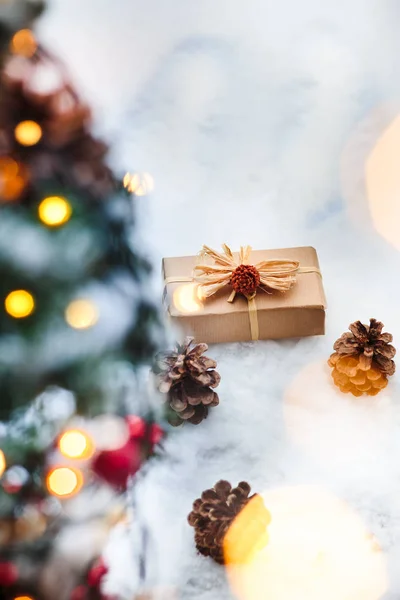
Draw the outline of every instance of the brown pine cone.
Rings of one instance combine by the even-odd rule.
[[[369,326],[357,321],[349,326],[350,331],[343,334],[334,344],[334,352],[327,363],[333,368],[332,376],[336,385],[344,392],[350,392],[356,396],[360,396],[364,393],[375,395],[388,384],[388,376],[394,375],[395,369],[395,364],[393,360],[397,350],[389,343],[393,340],[391,333],[382,333],[383,324],[372,318]]]
[[[168,394],[168,403],[175,414],[171,416],[170,422],[174,425],[178,425],[186,421],[196,424],[200,423],[208,414],[209,408],[219,405],[219,395],[211,389],[217,387],[220,381],[220,375],[214,368],[218,365],[214,360],[202,355],[209,347],[205,344],[197,344],[192,347],[193,338],[187,338],[183,345],[178,345],[177,351],[166,354],[158,355],[152,370],[157,379],[157,386],[160,392]]]
[[[195,541],[197,550],[205,556],[209,556],[221,565],[230,562],[244,562],[253,548],[260,547],[260,542],[264,545],[266,541],[266,528],[270,521],[270,515],[261,498],[258,494],[249,495],[251,488],[247,482],[240,482],[236,488],[232,488],[229,482],[221,480],[211,489],[205,490],[200,498],[194,501],[192,511],[188,517],[188,522],[195,530]],[[252,508],[250,512],[242,512],[245,507]],[[244,520],[239,517],[239,513],[245,516]],[[226,543],[229,538],[229,544]]]

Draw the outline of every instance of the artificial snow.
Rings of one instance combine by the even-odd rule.
[[[400,596],[400,390],[398,375],[376,399],[347,397],[333,387],[325,361],[335,340],[356,319],[380,318],[400,346],[399,275],[400,180],[393,165],[398,164],[400,136],[393,128],[388,140],[384,134],[394,125],[399,109],[400,44],[398,34],[399,4],[394,0],[280,1],[164,0],[54,0],[41,25],[42,39],[65,57],[77,83],[94,106],[98,129],[114,143],[113,162],[121,170],[149,172],[154,180],[154,193],[137,199],[141,242],[145,243],[155,267],[154,283],[161,302],[160,257],[195,254],[204,243],[216,248],[225,241],[234,249],[245,243],[257,249],[312,245],[318,249],[329,307],[326,337],[213,346],[207,354],[218,361],[220,404],[200,426],[185,426],[171,433],[160,458],[148,466],[135,491],[141,519],[148,531],[146,585],[177,589],[180,600],[228,600],[236,595],[241,600],[394,600]],[[196,496],[223,477],[235,484],[244,479],[264,495],[272,514],[271,543],[263,557],[280,567],[281,578],[267,578],[268,568],[256,571],[262,582],[251,591],[234,584],[222,568],[197,555],[186,517]],[[121,528],[115,532],[106,554],[111,565],[107,588],[128,598],[137,590],[138,548],[134,512],[132,538]],[[285,579],[294,578],[296,591],[286,586]],[[281,564],[282,543],[288,564]],[[337,526],[324,528],[331,521]]]

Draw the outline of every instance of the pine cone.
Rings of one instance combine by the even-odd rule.
[[[356,396],[360,396],[364,393],[375,395],[388,384],[388,376],[394,375],[395,369],[395,364],[393,360],[397,350],[389,343],[393,340],[391,333],[382,333],[383,324],[372,318],[369,326],[357,321],[349,326],[350,332],[345,332],[334,344],[334,352],[327,363],[333,368],[332,376],[336,385],[344,392],[350,392]]]
[[[266,528],[270,520],[270,515],[265,507],[261,497],[257,494],[250,495],[250,485],[246,482],[241,482],[234,489],[228,481],[220,480],[214,487],[203,492],[201,498],[194,501],[192,511],[188,517],[188,522],[195,530],[195,541],[197,550],[205,556],[209,556],[221,565],[227,562],[244,562],[250,551],[260,544],[264,545],[266,540]],[[242,522],[238,516],[246,506],[253,508]],[[228,537],[230,542],[226,544]]]
[[[157,386],[160,392],[168,394],[168,404],[175,413],[170,420],[171,424],[178,425],[185,421],[197,424],[207,417],[209,408],[219,405],[219,395],[211,389],[219,386],[220,376],[218,372],[214,370],[217,364],[214,360],[202,355],[209,347],[205,344],[197,344],[192,347],[193,338],[187,338],[182,346],[178,345],[176,352],[160,355],[156,359],[153,371],[157,377]]]

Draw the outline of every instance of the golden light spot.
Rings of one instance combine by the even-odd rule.
[[[99,318],[99,314],[96,306],[92,301],[85,299],[78,299],[71,302],[67,307],[65,313],[65,320],[73,329],[86,329],[95,325]]]
[[[133,193],[137,196],[144,196],[150,193],[154,190],[154,181],[152,177],[149,173],[138,173],[132,174],[128,172],[125,175],[123,179],[123,184],[126,189],[131,193]]]
[[[268,533],[267,528],[271,521],[271,516],[265,505],[261,495],[255,495],[248,503],[237,516],[226,534],[224,540],[224,558],[227,565],[241,564],[242,565],[250,563],[254,558],[256,553],[262,549],[268,542]]]
[[[14,201],[21,195],[26,183],[26,172],[23,166],[10,157],[4,156],[0,158],[0,201],[7,202]]]
[[[329,492],[318,486],[293,486],[264,492],[262,497],[271,514],[271,521],[268,527],[268,542],[261,550],[253,553],[245,565],[227,565],[227,576],[235,596],[241,600],[292,600],[297,597],[312,600],[378,600],[384,595],[388,585],[387,567],[383,552],[376,550],[362,521],[352,509]],[[237,539],[238,546],[247,545],[246,534],[251,538],[252,530],[243,533],[242,540]],[[242,554],[240,546],[237,551]]]
[[[35,305],[33,296],[29,292],[25,290],[14,290],[8,294],[5,300],[5,308],[7,313],[11,316],[15,318],[24,318],[28,316],[33,312]]]
[[[6,468],[6,461],[4,453],[0,448],[0,477],[2,476]]]
[[[46,480],[48,491],[53,495],[64,499],[74,496],[79,492],[83,485],[83,476],[80,470],[67,467],[54,467],[48,474]]]
[[[16,127],[15,130],[15,137],[18,143],[24,146],[33,146],[39,142],[42,136],[42,130],[39,124],[34,121],[28,120],[20,122]]]
[[[34,35],[31,30],[27,29],[23,29],[16,32],[13,37],[10,44],[10,49],[12,53],[20,55],[29,58],[33,56],[36,51],[37,47],[37,43]]]
[[[283,415],[287,434],[292,442],[311,458],[313,462],[321,464],[327,469],[340,470],[350,463],[359,465],[368,465],[370,461],[376,460],[383,447],[386,433],[386,426],[393,402],[387,391],[381,393],[386,397],[381,410],[375,411],[376,399],[370,396],[356,397],[341,392],[334,384],[331,377],[330,369],[325,360],[318,360],[302,367],[287,383],[283,398]],[[372,409],[374,417],[370,418]]]
[[[52,227],[59,226],[67,222],[70,218],[72,213],[72,209],[69,203],[64,198],[57,196],[50,196],[41,201],[38,208],[38,214],[41,221],[45,224]]]
[[[400,251],[400,204],[398,200],[400,193],[400,171],[398,167],[398,158],[400,151],[400,115],[390,125],[378,140],[366,161],[365,176],[366,189],[371,217],[376,230],[383,237],[396,248]]]
[[[29,596],[18,596],[13,599],[15,600],[33,600],[35,599]]]
[[[202,304],[198,294],[198,288],[197,284],[191,283],[182,285],[175,289],[173,296],[173,303],[176,309],[180,312],[184,314],[188,314],[197,312],[202,309]]]
[[[58,445],[62,455],[68,458],[79,459],[88,459],[94,454],[94,445],[87,433],[79,430],[68,430],[61,435]]]

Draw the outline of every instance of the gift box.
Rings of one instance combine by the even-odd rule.
[[[211,274],[204,275],[204,271],[208,272],[208,267],[202,267],[199,278],[199,263],[208,264],[202,256],[163,258],[163,274],[165,286],[164,300],[169,318],[188,335],[193,335],[197,341],[212,343],[247,341],[259,339],[279,339],[325,334],[325,313],[326,303],[318,257],[315,248],[309,247],[251,251],[248,246],[239,253],[228,254],[228,247],[226,257],[221,253],[209,270]],[[231,286],[237,284],[239,269],[231,277],[225,273],[225,262],[233,261],[240,266],[246,250],[246,263],[260,269],[261,284],[252,294],[246,287],[244,295],[233,291]],[[214,294],[215,287],[207,278],[220,277],[223,282]],[[205,286],[199,285],[205,278],[207,279]],[[260,279],[255,272],[256,283]]]

